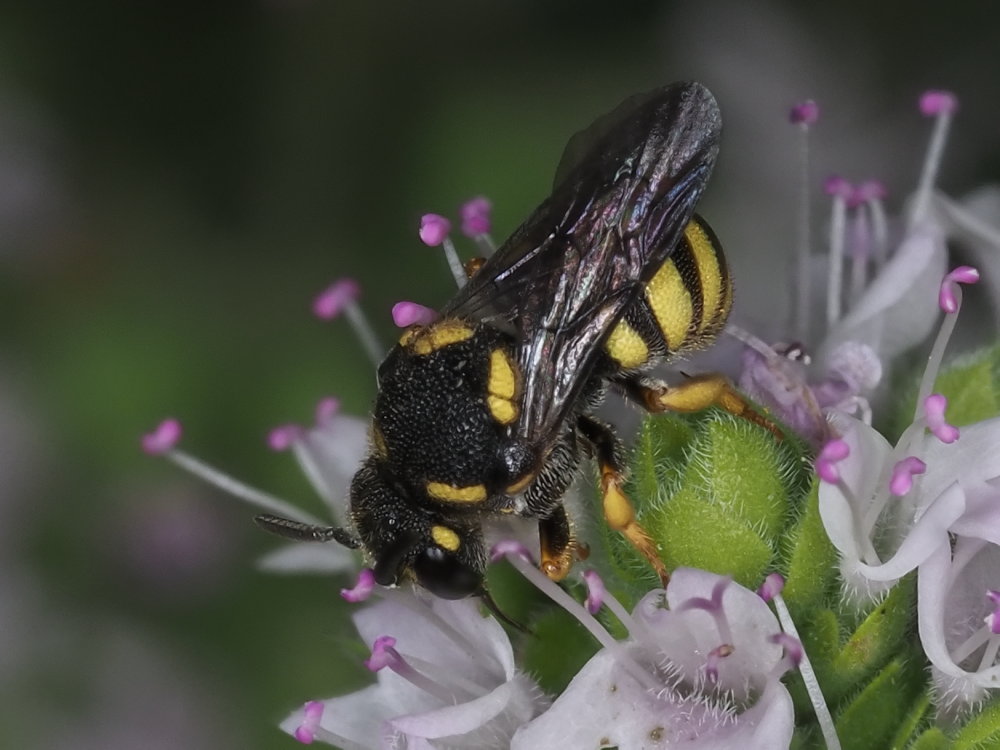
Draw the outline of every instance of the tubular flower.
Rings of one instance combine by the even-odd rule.
[[[323,742],[349,750],[421,748],[492,748],[506,750],[515,731],[543,711],[550,703],[532,680],[516,669],[511,644],[502,627],[492,618],[482,617],[474,600],[447,601],[408,588],[381,591],[380,600],[357,611],[352,620],[363,642],[373,644],[373,654],[365,663],[376,675],[376,683],[351,694],[319,701],[310,701],[282,722],[281,728],[303,743]]]

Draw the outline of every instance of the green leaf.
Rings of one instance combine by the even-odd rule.
[[[914,702],[924,690],[924,677],[923,666],[920,660],[907,657],[895,657],[879,673],[837,716],[835,722],[836,731],[845,750],[886,750],[891,739],[898,731],[901,717],[907,716]]]
[[[973,715],[955,736],[952,747],[956,750],[995,750],[1000,747],[1000,697],[996,697],[991,702],[986,704],[981,711]]]
[[[787,536],[787,542],[782,551],[788,561],[786,567],[786,584],[782,594],[794,617],[799,617],[813,609],[823,605],[832,584],[836,579],[837,553],[827,535],[820,516],[818,502],[818,479],[808,496],[803,513]]]
[[[833,685],[844,691],[864,680],[898,651],[912,629],[915,604],[915,579],[911,576],[902,580],[893,587],[885,599],[870,612],[846,641],[831,665],[830,679]]]
[[[531,622],[531,634],[526,636],[522,644],[520,661],[525,671],[534,676],[542,689],[551,695],[557,695],[563,691],[572,679],[598,650],[599,646],[591,634],[565,610],[552,606]]]
[[[906,750],[952,750],[953,746],[951,741],[943,731],[936,727],[932,727],[923,732]],[[896,750],[895,745],[891,750]]]
[[[653,416],[646,419],[631,457],[631,478],[625,490],[637,506],[639,520],[657,544],[669,568],[691,566],[731,576],[742,585],[755,589],[766,575],[777,568],[776,553],[789,524],[795,518],[808,481],[803,461],[804,448],[793,437],[779,441],[767,430],[715,408],[694,416]],[[610,537],[608,544],[620,575],[635,586],[654,584],[637,555],[622,546],[620,541]]]
[[[939,375],[932,390],[946,396],[948,400],[947,422],[960,427],[1000,415],[1000,344],[958,357],[948,364]],[[899,435],[912,420],[915,412],[918,379],[912,377],[908,383],[900,388],[903,394],[895,411],[891,429],[887,434]]]
[[[902,718],[894,738],[888,747],[892,750],[903,750],[910,747],[910,740],[919,732],[922,727],[926,727],[929,722],[931,703],[928,693],[926,691],[913,705],[907,715]],[[926,731],[919,736],[926,735]]]

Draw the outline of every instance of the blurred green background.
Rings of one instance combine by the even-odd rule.
[[[897,207],[916,179],[928,131],[913,103],[924,87],[952,88],[963,104],[941,180],[955,194],[1000,177],[1000,24],[992,3],[955,0],[949,3],[651,2],[350,3],[314,0],[5,4],[0,19],[0,748],[287,748],[295,745],[274,727],[294,705],[362,684],[366,679],[335,579],[266,576],[252,562],[275,544],[251,526],[248,510],[138,451],[138,437],[168,414],[185,421],[185,447],[258,486],[319,509],[289,456],[268,452],[263,437],[278,422],[308,421],[317,398],[337,394],[348,411],[363,415],[375,389],[370,364],[342,321],[321,325],[308,312],[313,295],[343,273],[362,281],[365,306],[387,341],[392,334],[389,306],[401,298],[439,305],[453,286],[443,260],[415,239],[419,215],[430,210],[452,214],[463,199],[481,193],[495,200],[495,235],[502,238],[544,197],[566,137],[630,94],[676,79],[698,78],[716,92],[728,125],[719,167],[704,209],[729,249],[740,290],[736,317],[762,334],[785,312],[772,287],[792,246],[797,142],[784,116],[790,103],[814,96],[825,111],[816,139],[816,179],[834,168],[853,178],[884,177]]]

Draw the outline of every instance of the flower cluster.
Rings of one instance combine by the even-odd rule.
[[[984,281],[1000,273],[1000,234],[978,211],[937,194],[934,184],[957,100],[936,90],[921,97],[920,111],[935,123],[919,185],[904,217],[889,215],[886,188],[874,179],[855,184],[836,176],[823,184],[830,201],[829,253],[813,254],[808,192],[803,190],[796,275],[797,315],[786,342],[772,345],[733,325],[726,330],[745,344],[738,384],[787,428],[785,439],[725,414],[649,419],[636,439],[629,493],[674,575],[664,590],[618,535],[597,531],[591,542],[593,568],[557,586],[538,571],[530,552],[513,540],[494,546],[494,559],[506,560],[546,597],[525,610],[538,625],[559,611],[592,639],[553,638],[542,628],[515,647],[497,620],[482,616],[475,601],[439,601],[414,588],[380,589],[366,567],[342,596],[360,604],[353,623],[372,652],[366,663],[377,683],[348,696],[307,703],[281,725],[301,743],[326,742],[343,748],[604,747],[780,748],[822,739],[829,748],[960,744],[1000,737],[1000,719],[983,708],[1000,700],[1000,352],[991,349],[944,368],[945,351],[962,306],[961,286],[978,282],[980,272],[967,265],[948,270],[950,239],[972,242],[983,256]],[[314,426],[283,425],[269,433],[269,446],[293,454],[338,526],[346,523],[346,488],[367,447],[366,427],[327,398],[319,403]],[[323,523],[297,507],[243,484],[177,448],[180,424],[169,419],[142,441],[146,452],[164,457],[261,509],[306,523]],[[359,285],[343,278],[317,296],[312,309],[321,320],[345,316],[376,364],[385,352],[359,305]],[[272,571],[359,571],[358,555],[331,545],[292,545],[262,561]],[[418,229],[423,244],[441,248],[458,285],[467,278],[446,217],[428,213]],[[492,252],[489,202],[479,197],[460,208],[461,229],[483,255]],[[532,654],[549,649],[573,652],[582,669],[556,683],[527,676],[542,669]],[[912,392],[899,385],[905,353],[926,340],[943,314],[943,322]],[[400,328],[435,320],[432,308],[403,300],[391,309]],[[813,101],[792,109],[790,120],[806,141],[821,112]]]

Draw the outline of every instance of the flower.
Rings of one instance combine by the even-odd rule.
[[[339,404],[336,399],[324,398],[317,403],[315,424],[310,429],[289,423],[273,429],[268,436],[268,445],[275,451],[291,450],[307,479],[324,502],[335,525],[345,525],[347,517],[347,492],[350,480],[367,452],[367,425],[362,419],[339,413]],[[141,440],[147,454],[162,456],[189,472],[229,494],[259,509],[308,524],[324,525],[322,520],[288,502],[245,484],[176,447],[182,435],[181,422],[171,418],[163,421]],[[356,570],[357,557],[349,550],[334,544],[316,545],[288,544],[262,558],[259,564],[263,569],[273,572],[302,572],[325,573]]]
[[[990,697],[1000,694],[1000,639],[997,612],[997,590],[1000,586],[1000,450],[1000,417],[964,427],[959,441],[953,444],[937,443],[930,446],[927,453],[928,473],[921,480],[926,493],[932,494],[944,487],[960,487],[964,502],[963,512],[948,526],[955,543],[937,545],[922,562],[918,570],[918,619],[921,642],[931,663],[935,701],[946,717],[955,718],[981,706]]]
[[[885,187],[873,179],[854,185],[838,175],[827,179],[825,189],[832,200],[828,256],[823,263],[825,317],[822,323],[810,323],[816,262],[808,253],[810,235],[807,191],[802,196],[800,223],[803,227],[797,286],[798,336],[815,336],[814,358],[801,342],[769,346],[753,335],[734,327],[731,332],[747,344],[739,383],[747,393],[773,411],[818,449],[832,437],[825,418],[832,413],[859,414],[864,422],[871,423],[871,399],[888,372],[889,366],[902,353],[926,340],[939,313],[934,294],[950,287],[940,283],[948,256],[947,240],[972,236],[984,255],[984,245],[992,244],[993,256],[1000,256],[1000,233],[933,190],[955,104],[954,96],[946,92],[930,91],[920,98],[920,112],[935,121],[919,184],[906,217],[889,217],[884,209]],[[800,105],[792,109],[793,119],[806,135],[814,120],[795,119]]]
[[[549,702],[532,680],[515,668],[513,649],[502,627],[494,619],[482,616],[474,600],[442,600],[410,587],[382,591],[378,602],[358,610],[352,618],[362,640],[373,645],[373,653],[366,663],[376,674],[377,683],[351,694],[320,701],[310,701],[282,722],[282,729],[303,742],[321,741],[350,750],[374,748],[507,748],[516,729],[542,712]]]
[[[683,567],[675,571],[665,590],[655,588],[642,598],[631,614],[605,593],[603,599],[630,633],[627,641],[615,641],[586,610],[565,595],[556,599],[600,638],[604,646],[583,668],[547,711],[516,732],[511,749],[606,747],[636,748],[657,746],[670,747],[682,738],[688,748],[732,747],[737,743],[749,748],[777,748],[789,746],[794,724],[791,697],[779,678],[792,664],[775,635],[782,633],[778,621],[761,598],[725,577]],[[521,571],[542,585],[546,585],[530,564],[513,558]]]

